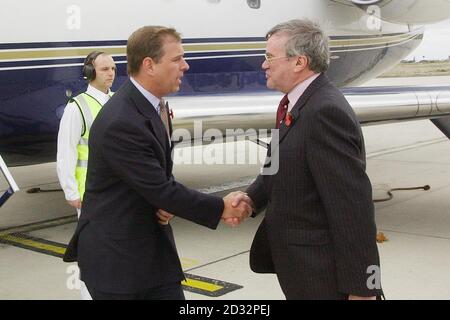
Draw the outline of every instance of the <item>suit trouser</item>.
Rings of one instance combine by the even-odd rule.
[[[141,292],[126,294],[122,294],[106,292],[102,292],[97,290],[93,288],[88,288],[89,292],[94,300],[185,300],[184,293],[180,282],[172,283],[153,288],[151,288]]]

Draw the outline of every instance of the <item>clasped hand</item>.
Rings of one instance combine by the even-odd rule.
[[[232,192],[223,198],[224,202],[224,210],[222,216],[223,222],[230,226],[237,226],[251,214],[253,210],[253,202],[247,194],[241,191]]]
[[[237,226],[251,214],[253,210],[253,203],[246,193],[240,191],[236,191],[230,193],[223,198],[224,204],[224,208],[221,219],[225,223],[230,226]],[[164,225],[168,225],[170,220],[174,217],[174,215],[160,208],[156,213],[159,224]]]

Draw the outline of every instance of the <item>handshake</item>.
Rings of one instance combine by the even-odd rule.
[[[238,225],[249,216],[253,213],[253,202],[249,196],[245,193],[240,191],[236,191],[230,193],[223,198],[224,204],[224,210],[222,214],[222,221],[228,225],[233,227]]]
[[[233,227],[238,225],[244,220],[252,213],[253,209],[253,202],[247,194],[243,192],[239,191],[235,191],[230,193],[223,198],[224,204],[224,209],[221,217],[222,221],[228,225]],[[159,209],[156,214],[158,221],[161,225],[167,225],[174,215],[163,210]]]

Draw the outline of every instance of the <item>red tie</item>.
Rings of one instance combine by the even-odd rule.
[[[286,115],[288,107],[289,100],[288,99],[288,95],[286,94],[282,99],[279,104],[277,111],[276,124],[276,128],[277,130],[280,126]]]

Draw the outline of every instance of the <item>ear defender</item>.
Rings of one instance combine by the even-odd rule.
[[[96,75],[94,63],[95,59],[100,55],[105,53],[106,52],[94,51],[89,54],[85,59],[82,72],[83,76],[84,79],[90,82],[91,81],[95,80]]]

